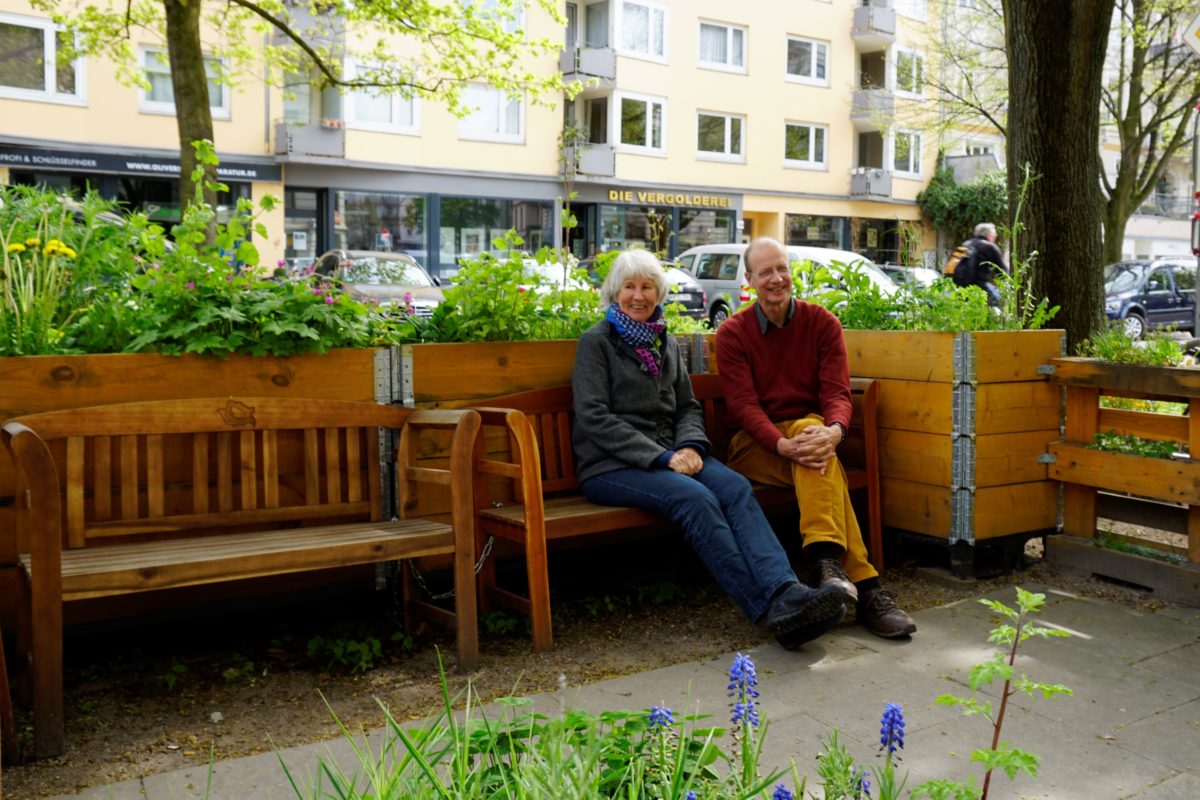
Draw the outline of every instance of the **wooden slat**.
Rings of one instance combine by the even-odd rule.
[[[420,467],[406,467],[403,472],[409,481],[425,482],[434,484],[449,485],[451,480],[451,471],[444,469],[440,469]]]
[[[1192,564],[1200,563],[1200,493],[1197,493],[1192,499],[1188,501],[1191,505],[1188,511],[1188,558]],[[1193,465],[1200,465],[1200,397],[1192,397],[1189,401],[1189,425],[1187,442],[1191,459]]]
[[[83,437],[68,437],[67,444],[66,481],[67,547],[76,548],[85,546],[85,535],[84,531],[85,519],[85,489],[84,485],[85,473],[85,443]]]
[[[362,467],[360,447],[362,429],[357,427],[347,427],[345,431],[346,457],[347,496],[348,502],[356,502],[363,499],[362,482]]]
[[[949,383],[953,377],[954,333],[916,333],[897,331],[869,331],[847,330],[844,332],[850,369],[855,376],[879,378],[903,379],[915,374],[926,376],[928,381]]]
[[[982,488],[977,491],[975,497],[973,530],[976,542],[1013,534],[1056,529],[1058,518],[1058,487],[1053,481],[1037,481]]]
[[[1065,425],[1064,432],[1067,440],[1083,444],[1090,444],[1098,431],[1099,419],[1099,389],[1079,386],[1067,386],[1066,393]],[[1094,488],[1086,486],[1067,484],[1063,486],[1063,531],[1067,534],[1090,538],[1094,537],[1096,528],[1096,493]],[[1051,469],[1048,474],[1056,480],[1055,470]]]
[[[1051,444],[1051,451],[1056,457],[1056,462],[1049,467],[1052,478],[1093,488],[1124,492],[1167,502],[1191,503],[1200,497],[1200,462],[1186,462],[1137,456],[1090,449],[1067,442]]]
[[[232,434],[228,432],[220,432],[216,434],[217,446],[217,510],[222,511],[229,511],[233,509],[233,461]]]
[[[1064,385],[1103,388],[1106,393],[1124,395],[1127,391],[1142,394],[1159,395],[1164,399],[1200,396],[1200,370],[1185,368],[1171,368],[1132,364],[1119,364],[1076,358],[1060,358],[1053,361],[1056,368],[1056,381]]]
[[[450,401],[477,401],[548,386],[559,386],[570,382],[576,345],[576,340],[557,341],[421,345],[412,348],[412,375],[417,376],[413,387],[415,404],[420,405],[442,404]]]
[[[164,503],[164,487],[163,436],[155,434],[145,436],[146,450],[146,478],[147,516],[153,517],[162,515]]]
[[[977,387],[976,398],[975,431],[977,435],[1011,433],[1057,428],[1059,423],[1060,388],[1054,383],[1045,380],[1007,383],[983,384]]]
[[[305,486],[305,503],[314,505],[320,502],[320,466],[317,430],[307,428],[304,432],[304,464]]]
[[[318,520],[342,517],[366,516],[370,510],[369,503],[363,501],[352,504],[288,506],[274,509],[264,508],[249,510],[212,511],[202,514],[179,514],[153,519],[145,518],[127,521],[119,520],[91,523],[85,529],[88,538],[114,538],[132,535],[143,535],[225,527],[257,525],[288,521]]]
[[[574,464],[570,418],[568,411],[560,411],[554,415],[556,427],[557,440],[562,444],[559,450],[559,462],[560,474],[566,478],[574,478]]]
[[[121,514],[123,519],[137,519],[139,504],[138,437],[133,435],[127,435],[120,438],[120,480]]]
[[[324,431],[325,471],[326,498],[329,503],[342,502],[341,479],[341,453],[339,429],[335,427],[328,427]]]
[[[275,430],[262,431],[262,469],[263,491],[263,504],[265,508],[278,508],[280,503],[279,488],[278,434]]]
[[[242,431],[239,436],[240,485],[241,505],[242,509],[253,509],[257,507],[257,458],[256,437],[254,431]]]
[[[111,438],[104,436],[93,438],[93,452],[94,456],[93,467],[93,493],[94,515],[97,520],[108,520],[112,518],[111,453]]]
[[[1186,442],[1188,435],[1188,417],[1183,416],[1117,409],[1103,408],[1099,410],[1098,432],[1114,431],[1119,434],[1136,436],[1152,440]]]
[[[564,477],[561,469],[560,452],[562,444],[558,438],[553,412],[538,414],[536,424],[540,437],[539,444],[543,460],[543,475],[548,482]]]
[[[973,332],[971,336],[975,345],[975,378],[978,384],[1024,381],[1049,381],[1049,376],[1039,374],[1037,370],[1041,365],[1049,364],[1061,355],[1065,332],[1056,328],[1038,331],[1023,330],[1015,331],[995,331]]]
[[[367,489],[371,510],[371,519],[377,520],[382,518],[382,498],[381,455],[380,433],[372,429],[367,431],[367,462],[368,484]]]
[[[199,514],[207,512],[210,506],[209,471],[209,435],[205,433],[197,433],[192,436],[192,475],[193,483],[192,487],[193,511]]]

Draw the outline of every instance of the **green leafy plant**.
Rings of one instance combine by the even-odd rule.
[[[1094,449],[1160,459],[1171,459],[1174,454],[1185,451],[1185,447],[1181,442],[1148,440],[1132,435],[1120,434],[1115,431],[1109,431],[1095,434],[1093,441],[1088,447]]]
[[[1080,355],[1117,363],[1149,365],[1150,366],[1176,366],[1184,364],[1186,360],[1182,347],[1178,341],[1168,336],[1160,334],[1150,334],[1141,342],[1132,338],[1126,331],[1124,327],[1118,323],[1094,334],[1079,347]]]
[[[994,712],[991,700],[945,694],[936,700],[939,705],[958,707],[966,716],[981,716],[991,724],[992,735],[990,747],[973,750],[972,761],[984,765],[983,787],[976,789],[973,775],[965,782],[949,780],[932,780],[917,786],[913,791],[914,798],[929,797],[933,800],[987,800],[993,771],[1000,768],[1012,781],[1020,771],[1036,778],[1040,759],[1036,754],[1012,747],[1000,738],[1009,699],[1017,693],[1048,698],[1073,694],[1067,686],[1031,681],[1023,674],[1017,677],[1015,662],[1020,645],[1031,638],[1070,637],[1068,632],[1034,624],[1029,619],[1041,610],[1046,596],[1016,587],[1017,608],[1013,609],[997,601],[982,599],[978,601],[1006,620],[991,631],[987,641],[1000,646],[991,659],[975,665],[970,672],[968,684],[973,692],[998,680],[1003,681],[998,708]]]
[[[368,635],[360,639],[346,638],[328,638],[318,635],[309,640],[307,647],[308,657],[325,661],[325,668],[341,667],[354,672],[369,672],[383,656],[383,649],[380,640],[374,636]]]
[[[169,690],[174,688],[180,678],[187,673],[188,669],[186,665],[178,663],[174,663],[162,677],[162,679]]]
[[[491,635],[500,636],[510,635],[517,632],[520,627],[520,619],[502,610],[495,610],[483,614],[480,618],[480,622],[486,632]]]
[[[1187,562],[1186,554],[1173,553],[1150,546],[1139,544],[1126,537],[1118,535],[1110,530],[1105,530],[1098,533],[1094,540],[1096,546],[1104,549],[1132,554],[1141,557],[1174,564],[1183,564]]]

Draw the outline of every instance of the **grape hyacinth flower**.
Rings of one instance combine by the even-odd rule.
[[[885,710],[881,719],[880,738],[880,750],[886,750],[890,757],[896,750],[904,748],[904,733],[905,723],[901,705],[893,703],[885,703]]]
[[[673,714],[672,710],[663,706],[653,706],[650,711],[649,718],[649,728],[662,727],[667,727],[674,723]]]
[[[871,798],[870,789],[871,785],[869,779],[867,770],[863,769],[854,773],[852,777],[855,781],[856,798]]]
[[[787,789],[785,785],[781,783],[776,787],[771,800],[794,800],[794,795]]]
[[[697,800],[697,797],[694,791],[689,790],[684,800]]]
[[[756,727],[759,723],[759,712],[756,700],[759,696],[755,666],[748,656],[737,653],[729,672],[730,682],[728,686],[728,696],[734,699],[731,720],[733,724],[738,725],[746,723]]]

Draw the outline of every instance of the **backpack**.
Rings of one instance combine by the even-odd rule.
[[[951,277],[956,286],[963,287],[973,284],[976,270],[975,268],[976,254],[971,244],[968,240],[957,247],[944,268],[944,275]]]

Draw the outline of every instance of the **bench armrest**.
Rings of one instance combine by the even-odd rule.
[[[476,407],[483,425],[505,428],[508,434],[511,460],[503,460],[489,456],[481,445],[474,467],[484,491],[475,499],[480,507],[491,505],[491,499],[486,491],[486,476],[493,475],[515,481],[515,492],[526,509],[527,521],[532,513],[540,520],[543,515],[543,492],[540,450],[533,426],[528,417],[521,410],[492,407]]]

